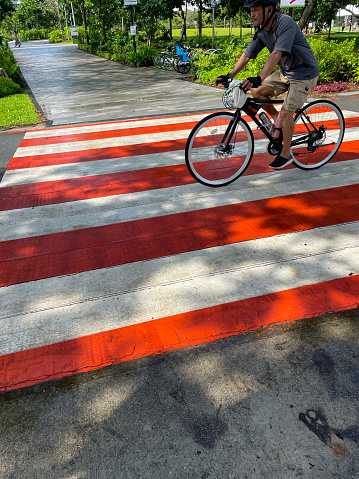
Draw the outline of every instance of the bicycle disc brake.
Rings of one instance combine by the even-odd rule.
[[[215,147],[214,148],[214,153],[216,158],[219,159],[225,159],[233,152],[234,148],[234,144],[230,144],[226,147],[223,143]]]

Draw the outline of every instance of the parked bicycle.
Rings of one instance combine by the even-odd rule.
[[[259,113],[262,103],[281,104],[285,100],[264,100],[248,97],[242,89],[240,81],[234,80],[223,96],[223,102],[226,108],[235,112],[225,111],[211,114],[202,119],[193,129],[188,138],[185,151],[186,164],[191,175],[199,182],[205,185],[215,187],[224,186],[234,181],[245,172],[252,159],[254,150],[254,138],[252,130],[246,119],[242,118],[242,113],[246,114],[262,132],[269,141],[266,150],[269,155],[277,156],[281,152],[283,139],[282,131],[275,128],[263,110]],[[294,165],[304,170],[311,170],[321,167],[330,161],[338,151],[344,137],[345,123],[343,115],[339,107],[329,100],[321,99],[310,102],[296,111],[294,119],[295,129],[291,145],[291,153],[294,159]]]
[[[167,47],[162,51],[155,54],[153,58],[154,66],[161,69],[167,70],[171,70],[175,69],[178,73],[185,74],[189,73],[191,69],[191,65],[190,60],[194,51],[196,51],[196,49],[177,43],[176,46]]]

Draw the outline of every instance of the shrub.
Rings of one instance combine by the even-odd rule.
[[[335,82],[333,83],[323,83],[315,87],[315,91],[319,92],[320,93],[331,93],[344,91],[349,89],[351,85],[347,82]]]
[[[0,68],[3,68],[11,79],[17,84],[22,85],[23,82],[18,65],[15,60],[13,56],[12,52],[8,46],[2,45],[0,48]]]
[[[359,54],[354,50],[355,46],[355,40],[346,39],[343,43],[335,40],[327,41],[319,39],[313,39],[308,39],[319,65],[319,82],[344,81],[355,79],[357,69],[359,65]]]
[[[20,33],[22,41],[44,39],[48,38],[49,33],[49,29],[31,29],[29,30],[20,30],[19,34]]]
[[[10,78],[0,77],[0,98],[20,93],[21,89],[21,87],[17,84]]]
[[[355,40],[346,40],[342,42],[338,42],[333,40],[329,42],[322,39],[317,39],[309,38],[308,40],[312,48],[319,65],[319,82],[347,81],[350,80],[359,81],[359,54],[354,50],[355,46]],[[230,72],[233,68],[236,62],[245,49],[250,39],[245,39],[242,43],[239,39],[223,40],[221,54],[209,56],[204,53],[195,56],[193,60],[192,71],[196,79],[201,82],[212,84],[217,76]],[[265,48],[258,55],[256,59],[249,62],[246,69],[239,73],[236,78],[240,79],[244,79],[251,76],[257,76],[263,67],[269,55],[269,51]],[[218,41],[217,46],[221,46]]]
[[[61,30],[55,30],[51,32],[49,36],[49,43],[60,43],[64,40],[62,38],[62,34]]]
[[[136,52],[133,51],[128,54],[127,61],[130,66],[137,67],[153,65],[153,56],[156,51],[152,48],[144,44],[138,46]]]

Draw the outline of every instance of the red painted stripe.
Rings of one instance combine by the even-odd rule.
[[[42,132],[67,129],[70,130],[75,128],[84,127],[88,127],[107,125],[111,125],[111,124],[115,125],[125,123],[136,123],[145,121],[160,120],[164,120],[172,118],[182,118],[195,116],[203,114],[204,115],[208,115],[215,112],[208,111],[200,112],[184,114],[180,115],[162,116],[153,117],[149,118],[148,117],[142,118],[129,119],[113,121],[96,123],[80,124],[69,125],[65,125],[53,127],[49,127],[35,130]],[[229,111],[227,110],[217,110],[220,111]]]
[[[102,197],[124,194],[135,192],[179,186],[195,182],[184,164],[178,165],[115,173],[69,179],[17,185],[0,188],[0,211],[46,205]],[[267,154],[256,154],[252,161],[251,168],[246,171],[244,175],[256,174],[271,171],[268,166],[269,160]]]
[[[5,187],[0,188],[0,211],[47,205],[129,193],[148,190],[179,186],[195,182],[188,172],[186,165],[182,165],[161,167],[127,172],[122,172],[63,180],[49,181]],[[272,157],[265,153],[254,154],[250,167],[246,171],[243,176],[265,173],[273,170],[268,167]],[[359,152],[359,141],[350,141],[342,144],[341,149],[331,161],[331,163],[357,159]],[[293,164],[288,168],[294,168]]]
[[[179,165],[124,172],[107,174],[70,179],[18,185],[0,188],[0,211],[23,208],[96,198],[149,190],[158,189],[188,184],[194,182],[185,165]]]
[[[342,311],[357,307],[359,303],[359,275],[356,275],[260,296],[176,315],[87,336],[6,355],[0,357],[0,391],[8,391],[50,380],[71,376],[78,373],[96,370],[111,365],[169,351],[210,342],[274,324],[281,324],[305,318],[315,317],[327,312]]]
[[[0,242],[1,277],[0,286],[7,286],[13,284],[96,269],[172,255],[216,246],[310,229],[359,220],[359,184],[297,194],[268,199],[170,215],[78,230]]]
[[[93,149],[70,152],[53,153],[38,155],[19,157],[14,157],[8,165],[7,170],[12,170],[26,168],[67,164],[79,162],[94,161],[115,158],[119,158],[146,155],[157,153],[165,153],[171,151],[185,150],[187,138],[177,140],[171,140],[149,143],[143,143],[132,145],[126,145],[115,147],[110,147]]]

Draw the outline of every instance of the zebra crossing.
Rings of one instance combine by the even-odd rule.
[[[359,302],[359,166],[358,113],[345,111],[347,129],[342,147],[334,159],[322,169],[306,172],[290,167],[279,172],[270,170],[265,141],[257,135],[254,158],[245,175],[227,187],[212,189],[194,182],[184,164],[184,145],[193,126],[208,113],[130,120],[28,131],[11,161],[0,185],[0,294],[1,302],[0,391],[10,390],[138,358],[205,343],[269,325],[356,307]]]

